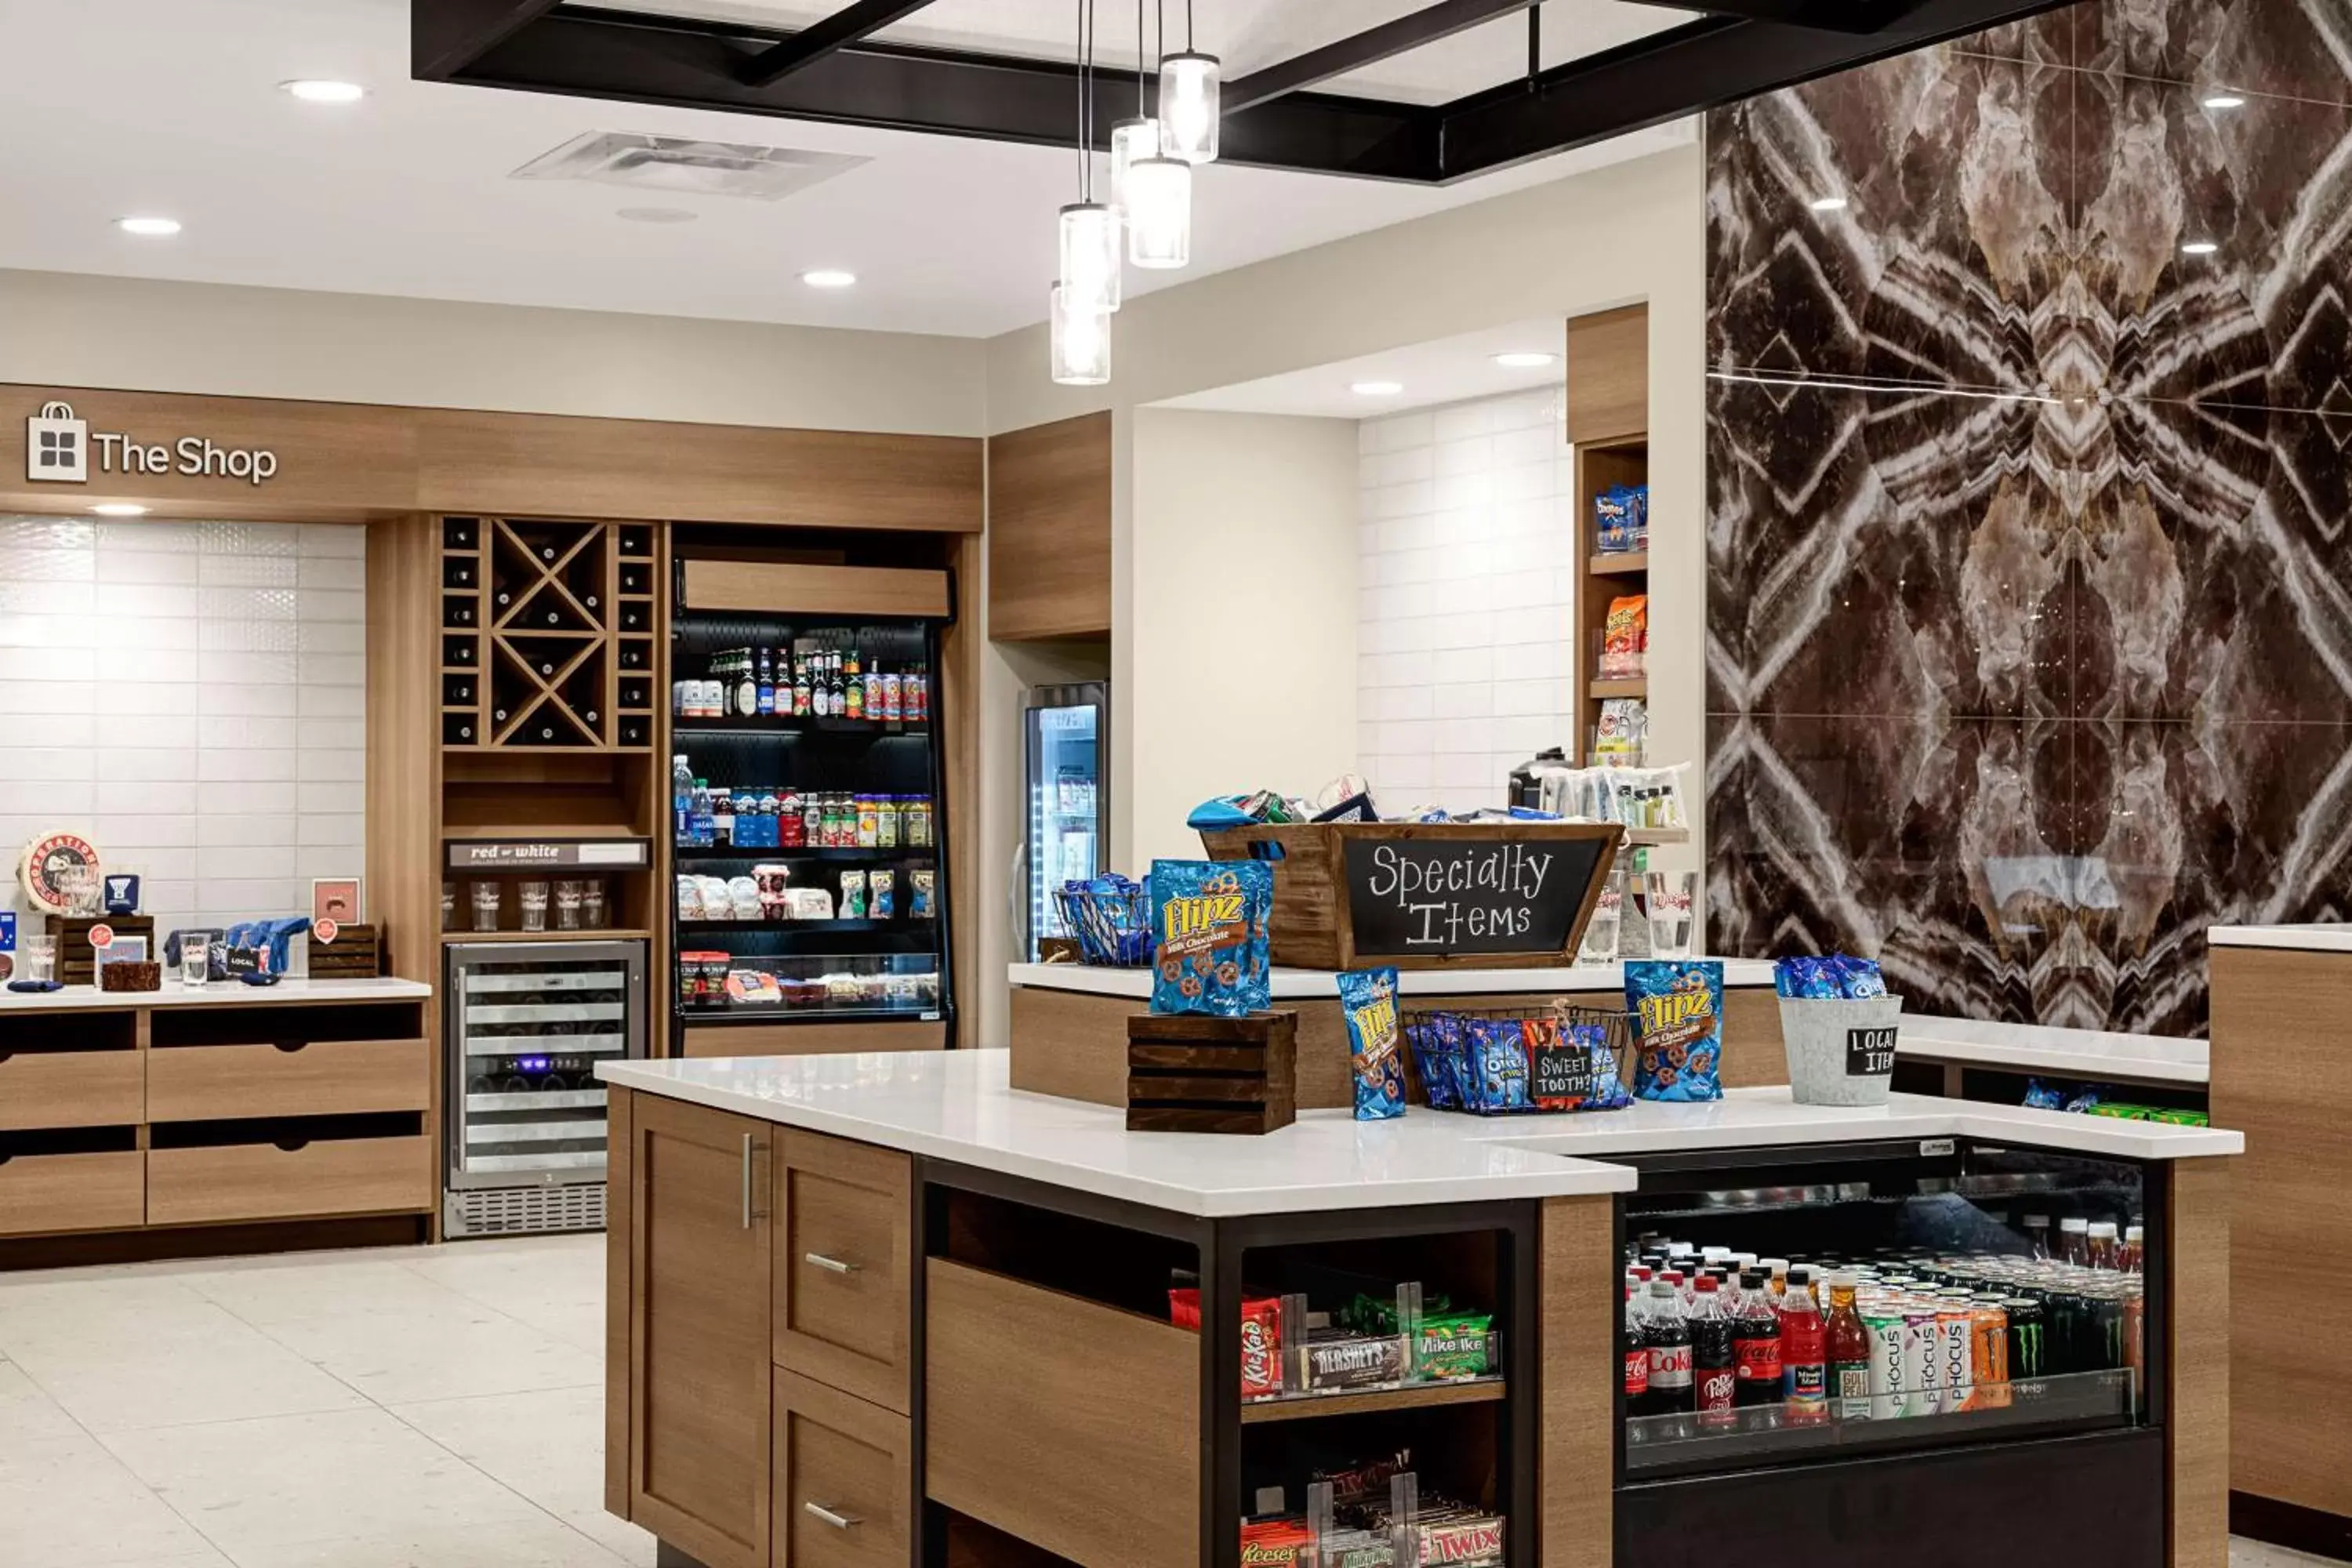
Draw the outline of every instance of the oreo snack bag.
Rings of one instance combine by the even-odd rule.
[[[1365,971],[1341,973],[1336,976],[1339,1001],[1349,1034],[1356,1120],[1361,1121],[1389,1120],[1404,1114],[1406,1093],[1397,994],[1398,972],[1391,966]]]
[[[1721,1099],[1720,1068],[1724,968],[1720,961],[1627,961],[1624,978],[1628,1010],[1639,1016],[1634,1094],[1641,1099],[1666,1101],[1710,1101]]]
[[[1273,894],[1273,868],[1264,862],[1155,860],[1150,880],[1155,950],[1152,1013],[1241,1016],[1270,1006],[1269,925]]]

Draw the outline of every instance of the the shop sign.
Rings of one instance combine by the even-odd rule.
[[[150,443],[122,432],[94,431],[64,402],[51,400],[27,419],[26,473],[27,480],[60,483],[88,483],[94,468],[99,475],[133,477],[176,475],[191,478],[218,478],[260,487],[278,474],[279,458],[271,449],[223,446],[204,436],[183,436],[165,443]]]

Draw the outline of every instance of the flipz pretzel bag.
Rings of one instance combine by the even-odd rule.
[[[1155,947],[1152,1013],[1241,1016],[1270,1007],[1269,928],[1273,894],[1273,868],[1256,861],[1154,860],[1150,879]]]

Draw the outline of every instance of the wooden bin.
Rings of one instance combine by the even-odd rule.
[[[1381,965],[1423,970],[1534,968],[1570,965],[1615,858],[1624,831],[1615,825],[1533,822],[1499,825],[1353,823],[1244,826],[1202,832],[1213,860],[1267,860],[1275,870],[1270,940],[1273,963],[1280,965],[1332,972]],[[1384,846],[1403,860],[1423,863],[1447,857],[1471,866],[1483,852],[1514,850],[1559,858],[1548,865],[1535,899],[1474,885],[1452,895],[1359,903],[1350,884],[1373,885],[1371,860]],[[1465,935],[1464,927],[1520,915],[1529,916],[1528,936]]]
[[[1262,1134],[1293,1123],[1296,1117],[1296,1012],[1279,1011],[1233,1018],[1197,1015],[1135,1015],[1129,1017],[1127,1131]]]
[[[96,984],[95,954],[89,939],[90,929],[100,924],[110,927],[117,937],[144,937],[149,942],[149,960],[160,963],[163,955],[155,938],[155,922],[152,914],[91,917],[52,917],[51,927],[58,938],[58,977],[64,984],[84,986]]]
[[[314,933],[308,938],[308,977],[315,980],[378,978],[381,974],[381,941],[379,928],[373,924],[342,924],[333,943],[321,943]]]

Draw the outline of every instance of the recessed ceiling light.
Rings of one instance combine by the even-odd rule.
[[[623,220],[649,225],[677,225],[696,221],[699,215],[688,209],[659,206],[629,206],[616,210],[616,216]]]
[[[2228,92],[2221,92],[2205,97],[2200,100],[2203,108],[2215,110],[2228,110],[2243,107],[2247,100],[2240,95]]]
[[[1824,195],[1812,200],[1808,204],[1811,210],[1817,212],[1831,212],[1845,210],[1849,205],[1848,199],[1841,195]]]
[[[149,508],[141,504],[122,502],[96,503],[91,509],[94,513],[102,517],[121,518],[142,516],[148,513]]]
[[[1557,356],[1548,352],[1529,351],[1515,351],[1494,354],[1494,363],[1502,367],[1517,369],[1544,367],[1553,363]]]
[[[813,288],[829,289],[845,289],[854,286],[857,280],[856,275],[849,270],[832,268],[819,268],[803,272],[801,276],[803,283]]]
[[[2201,257],[2212,255],[2220,248],[2217,242],[2207,240],[2197,240],[2185,243],[2180,247],[2182,254],[2193,257]]]
[[[125,233],[142,237],[167,237],[179,234],[182,229],[181,222],[168,217],[147,216],[132,216],[116,219],[116,226]]]
[[[1360,395],[1376,397],[1392,396],[1402,394],[1404,389],[1402,383],[1387,380],[1367,380],[1352,383],[1351,391]]]
[[[364,89],[357,83],[326,79],[299,79],[279,83],[280,89],[304,102],[338,105],[357,102],[366,95]]]

